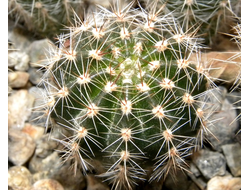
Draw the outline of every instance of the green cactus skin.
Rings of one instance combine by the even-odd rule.
[[[210,80],[206,69],[199,64],[188,60],[192,54],[198,55],[200,46],[199,41],[193,33],[183,32],[175,19],[169,14],[164,14],[161,9],[157,10],[155,5],[145,9],[141,7],[137,9],[132,8],[133,2],[123,5],[118,1],[113,6],[111,11],[101,8],[99,12],[91,14],[83,21],[76,16],[75,25],[69,28],[69,33],[58,37],[58,45],[56,49],[50,50],[49,60],[43,80],[42,85],[46,90],[44,106],[39,109],[45,110],[48,120],[52,119],[70,134],[61,139],[55,139],[65,146],[62,157],[66,160],[72,160],[75,169],[80,166],[85,174],[96,169],[90,164],[89,159],[95,159],[101,161],[108,170],[98,176],[111,183],[113,189],[133,189],[141,180],[150,182],[164,179],[177,169],[186,169],[185,157],[189,156],[193,150],[202,144],[205,133],[209,133],[207,126],[211,124],[208,117],[212,113],[206,109],[213,106],[209,104],[207,93],[214,89],[206,89]],[[150,168],[154,171],[148,174]]]

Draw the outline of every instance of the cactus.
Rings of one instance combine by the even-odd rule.
[[[50,38],[51,40],[58,34],[62,33],[64,28],[72,24],[74,13],[77,13],[79,17],[85,17],[84,13],[85,9],[87,3],[83,0],[76,0],[78,1],[72,0],[10,0],[8,5],[9,11],[9,15],[10,19],[14,21],[17,24],[23,25],[27,30],[32,32],[40,38]]]
[[[236,19],[240,14],[240,6],[241,0],[209,0],[211,1],[203,0],[181,0],[171,1],[164,0],[164,12],[168,13],[172,12],[174,16],[179,22],[181,26],[185,31],[190,30],[196,32],[198,37],[198,35],[203,37],[206,45],[211,45],[212,41],[212,38],[216,37],[220,32],[228,32],[234,23]],[[148,5],[152,4],[152,1],[145,0],[146,4]]]
[[[41,84],[46,91],[44,95],[44,104],[36,109],[43,112],[46,117],[46,127],[48,128],[50,119],[62,128],[64,139],[55,139],[65,147],[60,152],[65,161],[71,160],[75,170],[80,167],[84,175],[97,170],[90,160],[98,160],[105,166],[106,172],[97,175],[105,181],[109,181],[113,189],[133,189],[135,185],[145,181],[151,182],[165,179],[168,174],[173,174],[178,169],[187,170],[188,163],[184,159],[203,144],[206,133],[210,133],[208,126],[213,123],[208,119],[214,109],[210,103],[208,93],[214,90],[208,73],[209,69],[203,67],[198,60],[201,48],[200,39],[196,37],[194,32],[184,29],[170,13],[165,14],[162,8],[156,9],[157,2],[145,8],[139,5],[137,9],[132,8],[135,1],[125,4],[117,1],[113,6],[111,11],[101,7],[99,11],[85,17],[85,21],[75,15],[75,25],[69,28],[67,34],[59,35],[57,47],[49,50],[49,60]],[[189,61],[190,56],[197,56],[197,61]]]

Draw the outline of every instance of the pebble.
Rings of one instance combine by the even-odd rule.
[[[17,91],[12,93],[8,98],[8,127],[11,128],[15,128],[22,129],[24,126],[25,122],[29,117],[31,113],[31,109],[33,106],[34,100],[35,100],[33,96],[30,94],[29,94],[27,90],[19,90]]]
[[[12,51],[14,52],[9,52],[8,55],[8,66],[10,67],[14,67],[15,70],[22,71],[27,71],[29,68],[29,62],[30,60],[29,55],[24,52],[18,51]]]
[[[27,52],[30,57],[30,63],[31,67],[39,67],[47,65],[48,61],[46,55],[50,54],[49,53],[48,51],[53,47],[55,47],[51,45],[53,44],[50,40],[46,39],[41,39],[43,40],[37,40],[32,42],[29,47]]]
[[[193,161],[204,177],[208,180],[215,176],[219,175],[220,176],[225,175],[226,171],[226,161],[224,157],[221,153],[217,152],[215,152],[208,150],[204,149],[197,152],[193,155],[194,157]]]
[[[22,165],[28,161],[34,152],[36,145],[34,140],[27,134],[17,129],[12,128],[14,129],[8,129],[8,157],[11,162],[15,165],[19,166]]]
[[[27,83],[29,79],[30,76],[29,73],[21,71],[13,71],[15,72],[10,72],[8,75],[8,85],[12,88],[20,88],[24,87]]]
[[[41,180],[40,180],[34,183],[31,189],[32,190],[64,190],[63,186],[57,181],[53,179],[43,179]]]
[[[41,158],[45,158],[50,155],[51,155],[52,151],[53,153],[54,151],[58,146],[58,143],[56,141],[52,140],[50,140],[50,136],[51,136],[50,134],[46,134],[44,135],[36,141],[36,147],[35,154],[36,156]]]
[[[28,92],[35,97],[35,100],[33,106],[33,110],[34,110],[31,114],[29,118],[29,123],[36,125],[45,126],[46,121],[47,123],[47,118],[45,113],[43,109],[41,109],[42,105],[46,104],[45,103],[44,97],[42,96],[46,93],[45,89],[38,87],[32,86],[34,87],[29,88]]]
[[[241,188],[241,179],[237,177],[238,178],[233,177],[229,175],[227,176],[216,176],[209,180],[207,184],[207,190],[240,190]]]
[[[198,62],[196,54],[192,54],[192,55],[189,59],[190,62],[191,60],[194,64],[199,63],[203,63],[206,68],[209,68],[209,76],[210,76],[214,79],[221,79],[225,81],[230,82],[234,81],[241,69],[238,64],[232,64],[232,62],[240,63],[242,58],[234,56],[239,52],[237,50],[233,52],[225,52],[225,49],[217,51],[211,51],[207,53],[202,54],[202,55]],[[233,43],[228,43],[219,45],[223,48],[227,47],[228,49],[228,45]],[[233,62],[227,61],[223,61],[226,60],[230,60]],[[218,69],[210,69],[212,68],[220,68]],[[218,43],[215,45],[218,46]],[[234,57],[233,61],[232,57]],[[223,42],[225,42],[225,41],[224,39]],[[230,42],[228,41],[226,41],[226,42]]]
[[[192,174],[196,177],[202,176],[201,175],[201,174],[199,170],[198,169],[195,164],[191,163],[189,165],[189,169]]]
[[[241,92],[230,92],[232,93],[228,93],[226,96],[226,97],[230,103],[234,105],[234,107],[240,107],[241,105]]]
[[[64,163],[56,151],[53,150],[56,148],[50,149],[53,147],[49,146],[48,146],[47,151],[43,152],[42,157],[40,157],[41,153],[39,154],[36,153],[31,159],[29,163],[29,170],[34,174],[33,178],[35,181],[48,178],[54,179],[58,181],[63,186],[65,190],[81,190],[86,187],[86,182],[84,177],[81,171],[79,170],[76,171],[76,174],[74,174],[73,169],[71,164],[71,160],[68,161]],[[38,140],[44,139],[45,136],[50,135],[48,134],[44,135],[41,139]],[[41,145],[47,144],[48,145],[46,141],[45,143],[41,143]],[[50,152],[52,154],[47,154]],[[52,142],[56,142],[54,141],[49,141]]]
[[[13,91],[13,90],[8,84],[8,95],[10,95]]]
[[[212,135],[208,133],[207,137],[211,144],[213,149],[221,152],[222,151],[221,146],[226,144],[233,143],[234,143],[235,136],[238,129],[239,128],[238,121],[232,122],[237,116],[236,110],[233,108],[232,104],[229,103],[227,99],[225,99],[222,105],[222,108],[220,112],[213,114],[210,118],[210,120],[218,120],[213,124],[215,125],[209,125],[209,130],[215,135],[218,140],[215,140],[213,136]]]
[[[215,111],[221,111],[222,107],[222,104],[225,99],[225,98],[227,94],[227,89],[225,87],[219,86],[218,88],[210,89],[211,90],[207,91],[206,96],[202,96],[199,100],[200,101],[204,101],[204,98],[207,104],[205,105],[203,109],[211,109],[211,108]]]
[[[199,189],[204,190],[206,187],[206,181],[205,181],[203,176],[196,177],[195,174],[187,172],[187,174],[190,178],[195,184],[195,187],[196,185]],[[189,190],[191,190],[190,187]],[[191,184],[190,186],[192,186]]]
[[[29,190],[32,184],[32,176],[28,169],[26,167],[22,166],[13,166],[8,169],[8,186],[14,190]]]
[[[38,85],[40,83],[43,76],[43,72],[40,70],[39,69],[30,67],[28,70],[29,75],[30,75],[29,79],[32,84],[34,85]]]
[[[228,167],[229,167],[231,172],[233,175],[233,176],[237,177],[241,176],[241,147],[239,143],[237,143],[233,144],[223,145],[222,148],[224,154],[227,162]]]
[[[66,190],[80,190],[85,189],[87,185],[86,182],[85,175],[84,177],[82,173],[78,168],[74,174],[74,169],[73,169],[71,160],[66,162],[62,165],[62,166],[54,168],[55,169],[50,170],[49,175],[48,173],[49,177],[54,179],[61,183],[65,189]],[[81,167],[80,165],[79,168]]]
[[[31,159],[29,163],[29,167],[28,167],[31,173],[37,173],[43,171],[48,171],[55,168],[60,167],[60,157],[59,157],[57,152],[53,152],[53,153],[44,158],[39,157],[36,155],[34,155]]]
[[[48,179],[49,171],[40,171],[36,173],[33,173],[32,177],[33,181],[38,181],[42,179]]]
[[[27,50],[30,45],[32,40],[33,40],[31,36],[26,33],[19,27],[13,27],[15,26],[15,22],[14,24],[9,18],[8,33],[8,39],[13,45],[14,43],[15,49],[19,49],[17,50],[27,53]]]
[[[235,118],[235,120],[239,120],[239,124],[241,125],[241,119],[240,121],[241,117],[241,92],[230,92],[232,93],[228,93],[226,97],[228,100],[233,106],[237,113],[237,117],[239,118]],[[233,120],[232,122],[234,122]]]
[[[26,133],[34,139],[35,141],[42,137],[45,131],[45,128],[40,126],[31,125],[30,123],[25,123],[24,128],[23,127],[22,132]]]

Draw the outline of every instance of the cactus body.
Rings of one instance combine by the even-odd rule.
[[[185,31],[189,30],[195,32],[205,40],[205,45],[211,45],[212,38],[213,38],[219,34],[219,32],[227,33],[230,30],[236,19],[240,14],[239,8],[241,2],[238,0],[213,0],[209,1],[205,0],[187,0],[167,1],[163,0],[164,4],[162,8],[166,13],[172,12],[174,16],[179,22],[181,26]],[[146,0],[148,5],[152,4],[152,2]]]
[[[202,144],[203,134],[208,132],[207,127],[211,113],[206,113],[208,77],[206,69],[197,63],[188,60],[190,56],[199,52],[200,45],[198,40],[193,33],[183,32],[177,21],[169,14],[164,14],[162,10],[157,10],[155,5],[149,9],[132,9],[132,2],[122,7],[117,3],[111,11],[101,8],[99,12],[95,13],[82,22],[76,15],[75,26],[70,27],[68,34],[59,36],[58,47],[50,52],[49,60],[42,84],[46,90],[44,109],[48,119],[52,118],[60,126],[71,134],[62,139],[56,139],[65,146],[62,156],[67,160],[72,160],[76,167],[80,166],[85,174],[96,169],[90,164],[89,159],[98,159],[105,165],[106,172],[99,175],[112,184],[114,189],[131,189],[140,181],[148,180],[150,182],[164,178],[176,169],[186,169],[185,157],[191,154],[193,149]],[[148,174],[151,168],[154,171]]]
[[[74,12],[78,14],[81,18],[85,15],[83,14],[84,6],[84,1],[80,0],[74,1],[76,0],[9,0],[9,13],[10,19],[19,24],[24,26],[27,30],[32,32],[41,38],[51,38],[51,40],[58,34],[62,33],[65,28],[65,26],[69,26],[73,20]]]

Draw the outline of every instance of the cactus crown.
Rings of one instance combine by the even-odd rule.
[[[58,37],[58,44],[56,48],[50,50],[49,60],[42,84],[46,90],[45,100],[43,108],[49,121],[50,117],[69,134],[63,139],[56,139],[63,144],[65,148],[62,155],[66,160],[72,160],[76,167],[80,166],[85,174],[96,169],[89,160],[94,159],[101,160],[107,172],[98,175],[112,184],[114,189],[126,188],[131,189],[140,181],[146,180],[150,181],[159,180],[178,168],[185,169],[186,164],[185,159],[197,145],[202,144],[203,134],[207,131],[208,117],[211,113],[206,112],[208,99],[207,95],[208,77],[207,70],[197,61],[190,61],[190,56],[197,55],[201,47],[199,39],[195,37],[195,32],[184,31],[172,15],[164,13],[164,5],[158,9],[155,2],[146,9],[140,7],[134,10],[133,5],[134,1],[124,5],[117,1],[113,6],[111,11],[101,7],[99,12],[94,13],[82,20],[75,14],[75,25],[68,28],[69,32]]]

